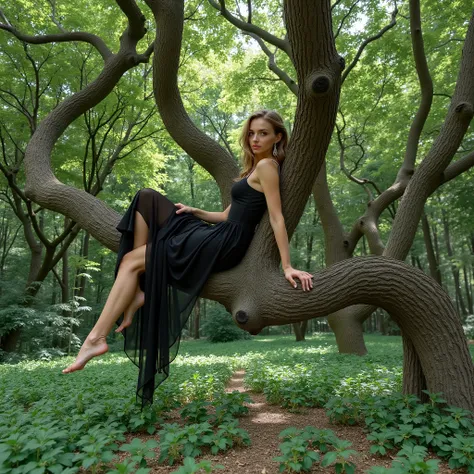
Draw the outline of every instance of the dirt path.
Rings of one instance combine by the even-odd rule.
[[[222,464],[226,469],[213,471],[217,473],[248,474],[279,474],[279,463],[271,459],[281,454],[278,447],[282,440],[278,436],[281,431],[289,427],[303,428],[309,425],[319,428],[328,428],[334,431],[339,438],[352,442],[352,448],[359,453],[351,460],[357,465],[356,473],[363,473],[374,465],[389,467],[392,461],[392,457],[388,456],[381,458],[370,454],[370,444],[366,438],[366,434],[361,426],[342,426],[330,424],[324,410],[315,408],[305,409],[298,413],[292,413],[285,409],[267,403],[263,394],[252,393],[246,390],[243,385],[244,371],[236,371],[227,386],[226,391],[231,392],[235,390],[248,393],[254,403],[249,404],[249,414],[239,419],[239,427],[248,431],[252,444],[248,447],[234,448],[225,453],[214,456],[210,454],[206,454],[200,458],[209,460],[214,464]],[[149,460],[150,473],[164,474],[173,472],[178,467],[158,465],[155,461]],[[310,473],[335,473],[334,467],[322,468],[316,463]],[[440,464],[439,474],[445,474],[452,472],[445,463]],[[151,438],[157,439],[159,437],[141,435],[140,438],[144,440]],[[127,436],[127,441],[137,436]]]

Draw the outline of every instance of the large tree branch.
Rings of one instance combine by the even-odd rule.
[[[201,295],[220,301],[243,329],[255,334],[266,326],[292,323],[333,313],[349,305],[372,304],[383,308],[390,313],[405,334],[409,334],[420,360],[430,392],[443,392],[449,403],[472,410],[474,406],[474,368],[465,337],[455,308],[447,293],[430,277],[419,270],[398,260],[382,257],[355,257],[336,264],[314,275],[314,290],[306,293],[291,288],[277,269],[268,271],[262,279],[262,269],[251,264],[250,255],[246,254],[241,266],[224,273],[211,275]],[[259,285],[249,286],[244,293],[238,283],[243,278],[252,281],[259,281]],[[282,306],[285,310],[284,317],[280,316]],[[460,390],[459,387],[466,387],[467,380],[467,390]]]
[[[178,71],[183,29],[184,13],[184,5],[182,0],[164,0],[157,2],[146,0],[154,15],[157,27],[153,62],[154,70],[154,93],[159,112],[166,128],[170,134],[182,149],[209,172],[215,179],[220,189],[224,208],[229,202],[232,180],[238,173],[238,167],[232,156],[220,145],[197,128],[190,118],[185,109],[178,86]]]
[[[464,172],[468,170],[474,166],[474,151],[464,157],[449,165],[443,173],[442,182],[441,184],[444,184],[455,178]]]
[[[82,228],[87,228],[93,236],[109,248],[118,249],[119,232],[110,232],[121,217],[98,199],[85,192],[61,183],[54,174],[50,162],[51,152],[57,140],[72,122],[101,101],[111,92],[126,71],[143,62],[147,62],[150,57],[136,53],[136,47],[138,42],[135,9],[129,11],[130,3],[126,2],[121,4],[129,16],[129,24],[120,41],[120,50],[106,60],[103,69],[96,79],[79,92],[69,97],[56,107],[39,125],[28,145],[25,156],[25,164],[26,180],[25,193],[27,197],[49,209],[65,213]],[[142,25],[141,32],[145,35],[145,29]],[[84,209],[88,209],[89,213],[84,213]],[[143,15],[140,21],[144,22]]]
[[[79,41],[86,42],[94,46],[105,61],[111,57],[113,53],[112,52],[101,38],[93,34],[85,32],[73,32],[57,34],[52,34],[36,36],[27,35],[20,32],[10,25],[0,24],[0,29],[10,32],[20,40],[32,44],[42,44],[58,42],[64,42]]]
[[[452,101],[445,120],[437,137],[427,155],[418,168],[409,183],[401,201],[385,253],[390,256],[401,259],[405,258],[412,244],[425,202],[435,185],[440,182],[441,177],[460,145],[474,114],[474,11],[469,24],[463,51],[461,64]]]

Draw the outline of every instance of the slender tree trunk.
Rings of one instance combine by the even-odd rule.
[[[306,320],[302,322],[297,322],[292,324],[296,342],[297,341],[305,341],[305,335],[307,324]],[[297,256],[292,264],[296,268],[300,267],[299,256],[299,246],[301,237],[300,232],[296,231],[291,242],[293,247],[296,251]]]
[[[81,255],[84,259],[88,259],[89,250],[90,236],[89,232],[85,231],[81,247]],[[80,276],[78,283],[78,296],[85,297],[85,293],[87,281],[87,278],[84,276]],[[87,272],[87,270],[83,268],[80,272]]]
[[[428,218],[425,212],[423,212],[422,217],[422,227],[423,235],[431,277],[435,279],[440,285],[442,284],[440,268],[439,267],[439,263],[436,257],[431,235],[430,227]]]
[[[455,290],[456,300],[459,305],[460,311],[463,316],[467,314],[463,296],[461,290],[460,280],[459,269],[453,261],[454,256],[454,252],[452,247],[450,233],[449,224],[449,220],[447,216],[446,212],[443,208],[442,213],[444,231],[445,243],[448,255],[451,261],[451,269],[453,276]]]
[[[61,280],[62,278],[61,293],[61,302],[66,305],[69,301],[69,273],[68,250],[66,250],[62,257],[62,273]],[[69,336],[61,342],[61,347],[64,347],[66,343],[68,348],[67,353],[69,356],[70,352],[70,346],[72,331],[72,325],[69,328]],[[62,313],[63,317],[70,317],[71,313],[67,310],[63,310]],[[65,226],[66,224],[67,218],[65,218]]]
[[[196,339],[200,339],[200,322],[201,302],[201,298],[198,298],[194,309],[194,338]]]
[[[99,269],[97,281],[96,296],[96,304],[99,304],[101,301],[101,296],[103,289],[103,277],[104,259],[103,255],[100,256],[99,265]]]
[[[466,263],[463,267],[463,273],[464,283],[467,301],[467,307],[469,314],[474,314],[473,302],[472,293],[472,289],[469,283],[469,278],[468,271]]]

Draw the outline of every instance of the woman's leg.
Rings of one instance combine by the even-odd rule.
[[[145,303],[145,293],[139,288],[138,279],[134,282],[131,282],[135,289],[134,296],[130,304],[124,312],[124,318],[120,326],[114,331],[117,333],[121,332],[122,330],[130,325],[133,319],[135,312]],[[146,245],[148,237],[148,226],[142,215],[136,211],[135,214],[134,241],[134,249],[143,245]]]
[[[98,320],[84,342],[80,350],[75,362],[62,371],[68,373],[83,369],[86,363],[92,358],[108,351],[108,346],[106,342],[106,338],[115,323],[120,316],[130,305],[136,293],[136,286],[130,282],[138,282],[138,276],[145,271],[145,259],[146,245],[143,245],[127,253],[123,258],[118,271],[117,277],[111,290],[101,314]]]

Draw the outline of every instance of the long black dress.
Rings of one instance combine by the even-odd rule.
[[[131,325],[122,331],[125,339],[124,350],[128,356],[139,369],[137,396],[142,399],[142,407],[153,402],[153,393],[156,387],[166,379],[169,373],[169,365],[177,355],[181,332],[210,273],[230,269],[241,261],[252,239],[258,224],[266,209],[265,195],[248,184],[247,177],[233,184],[231,192],[231,206],[227,220],[214,225],[209,224],[188,213],[176,214],[177,207],[161,193],[149,188],[142,189],[135,196],[116,229],[122,232],[115,271],[116,278],[123,255],[133,250],[135,210],[141,213],[149,228],[145,262],[145,272],[140,276],[139,283],[145,294],[145,303],[135,314]],[[116,323],[120,325],[123,319],[123,314]]]

